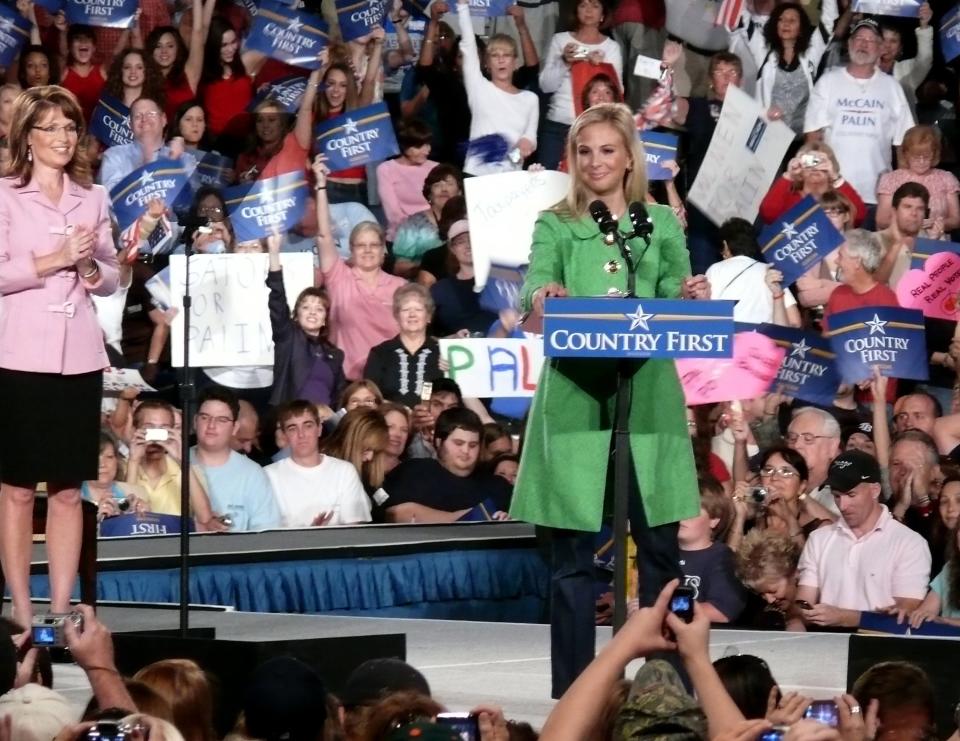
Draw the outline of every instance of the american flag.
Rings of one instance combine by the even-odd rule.
[[[744,0],[721,0],[720,5],[715,23],[716,26],[723,26],[731,31],[736,28],[739,24]]]

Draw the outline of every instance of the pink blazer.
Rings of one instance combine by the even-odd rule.
[[[23,188],[15,188],[16,178],[0,178],[0,293],[4,307],[0,316],[0,366],[5,369],[70,375],[94,371],[109,366],[103,336],[90,295],[109,296],[117,289],[118,265],[111,229],[108,195],[103,187],[95,185],[87,189],[73,182],[64,174],[64,190],[59,204],[53,204],[33,180]],[[100,269],[93,282],[83,281],[74,269],[62,270],[44,277],[38,276],[33,258],[59,251],[70,225],[92,227],[96,233],[95,259]]]

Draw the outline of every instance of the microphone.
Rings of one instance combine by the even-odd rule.
[[[628,207],[629,216],[633,229],[633,236],[640,237],[648,241],[654,229],[653,225],[646,208],[642,202],[631,202]]]
[[[591,216],[598,226],[603,235],[605,244],[609,245],[613,245],[616,239],[616,234],[618,230],[618,224],[613,218],[608,208],[601,200],[598,199],[589,204],[589,211]]]

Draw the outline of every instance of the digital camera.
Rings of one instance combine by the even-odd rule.
[[[65,614],[57,614],[53,613],[35,616],[32,622],[32,641],[35,646],[61,648],[66,646],[65,628],[68,622],[73,623],[80,632],[84,624],[82,614],[75,612]]]
[[[765,487],[761,486],[751,487],[750,494],[753,501],[758,504],[761,504],[765,503],[769,495],[769,490]]]

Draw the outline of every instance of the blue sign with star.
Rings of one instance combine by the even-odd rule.
[[[673,180],[673,173],[663,165],[668,161],[677,161],[678,136],[672,134],[650,131],[642,131],[639,135],[643,143],[646,162],[646,172],[648,180],[654,181]]]
[[[344,41],[350,41],[368,35],[374,28],[383,27],[385,17],[387,13],[387,0],[335,0],[335,5],[340,28]]]
[[[305,12],[295,10],[274,0],[262,0],[253,21],[251,29],[244,43],[244,48],[260,52],[270,57],[294,66],[312,70],[320,68],[319,52],[328,45],[328,33],[326,23],[318,17]]]
[[[182,162],[170,159],[159,159],[133,171],[110,190],[113,211],[122,232],[145,213],[151,201],[161,199],[169,209],[173,205],[182,189],[187,186],[189,175]]]
[[[841,380],[835,365],[836,354],[831,348],[829,342],[817,334],[790,327],[768,324],[758,324],[736,323],[736,332],[755,331],[768,337],[785,350],[786,354],[776,377],[768,390],[819,405],[829,406],[833,403]]]
[[[129,113],[129,108],[120,100],[104,92],[91,116],[90,127],[90,133],[107,147],[130,143],[134,140]]]
[[[946,62],[950,62],[960,56],[960,5],[959,4],[943,17],[940,25],[939,34],[941,45],[941,49]]]
[[[262,86],[248,105],[247,110],[252,112],[262,103],[269,101],[276,104],[280,109],[288,113],[294,114],[298,111],[308,83],[308,78],[301,75],[292,75],[275,80]]]
[[[237,242],[250,241],[266,237],[275,232],[285,232],[300,222],[304,215],[309,193],[305,175],[301,170],[229,188],[223,192],[229,218],[234,229]]]
[[[911,269],[918,269],[923,270],[925,261],[930,257],[935,254],[947,252],[955,254],[960,254],[960,243],[942,241],[924,238],[916,238],[911,254],[911,261],[910,265]]]
[[[352,110],[345,114],[319,123],[315,126],[316,151],[325,155],[328,167],[334,172],[348,168],[381,161],[400,153],[388,108],[384,102],[372,105]]]
[[[853,11],[859,13],[900,17],[907,18],[918,18],[919,10],[923,0],[856,0]]]
[[[130,28],[133,23],[134,17],[139,7],[139,0],[67,0],[65,9],[68,23],[74,25],[85,25],[125,29]]]
[[[859,383],[872,377],[874,367],[878,367],[883,375],[896,378],[928,380],[928,357],[926,346],[924,317],[921,311],[896,307],[865,307],[829,315],[830,330],[825,334],[836,356],[837,368],[844,382]]]
[[[786,286],[791,284],[843,243],[844,237],[832,224],[826,214],[812,196],[808,196],[762,231],[760,238],[761,252],[764,260],[784,274],[782,284]]]
[[[0,5],[0,66],[9,67],[18,55],[23,45],[29,42],[30,36],[31,22],[14,9],[6,5]]]
[[[545,301],[544,322],[544,350],[547,357],[662,358],[730,358],[733,354],[733,301],[687,301],[663,299],[612,298],[549,298]]]

